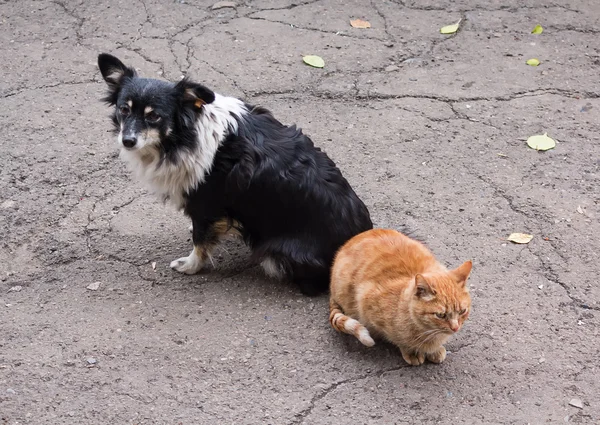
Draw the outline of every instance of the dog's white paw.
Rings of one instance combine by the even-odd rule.
[[[189,274],[194,274],[200,271],[204,265],[202,260],[193,252],[187,257],[183,257],[173,261],[170,263],[170,267],[175,270],[182,273]]]

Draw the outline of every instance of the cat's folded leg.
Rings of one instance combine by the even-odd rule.
[[[444,346],[441,346],[438,350],[432,353],[427,353],[426,356],[427,360],[428,360],[433,363],[441,363],[445,360],[446,356],[446,350]]]
[[[407,363],[413,366],[418,366],[424,363],[425,359],[425,354],[420,352],[416,352],[412,350],[400,348],[400,349],[402,356]]]

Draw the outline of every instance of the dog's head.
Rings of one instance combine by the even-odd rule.
[[[120,145],[130,151],[141,150],[148,147],[157,147],[168,142],[174,133],[179,134],[193,128],[203,106],[214,101],[215,95],[210,89],[185,79],[176,84],[160,80],[139,77],[134,69],[126,66],[117,58],[108,54],[100,54],[98,58],[99,69],[108,86],[108,94],[103,100],[116,107],[112,117]]]

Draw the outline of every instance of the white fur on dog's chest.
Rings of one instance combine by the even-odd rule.
[[[186,158],[177,164],[169,163],[164,160],[161,164],[158,155],[148,153],[148,156],[140,155],[140,151],[132,152],[122,149],[120,155],[122,159],[126,162],[136,178],[148,187],[155,194],[162,198],[168,198],[176,207],[180,209],[184,207],[184,195],[204,181],[205,175],[200,165]]]
[[[162,198],[168,198],[179,210],[185,206],[185,196],[205,181],[206,176],[210,173],[216,153],[228,132],[237,131],[237,122],[232,115],[242,116],[248,112],[244,104],[238,99],[221,96],[215,93],[215,101],[210,104],[203,106],[204,110],[196,122],[198,147],[192,151],[183,149],[176,153],[177,157],[176,161],[161,160],[159,151],[156,146],[149,145],[139,150],[132,151],[122,148],[120,154],[121,158],[126,162],[135,176],[151,190]]]

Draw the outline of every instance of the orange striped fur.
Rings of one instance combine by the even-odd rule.
[[[466,283],[472,267],[470,260],[453,270],[447,270],[424,245],[395,230],[375,229],[360,234],[349,240],[337,253],[331,274],[330,324],[337,331],[353,335],[367,346],[375,345],[371,335],[387,340],[399,347],[404,359],[411,365],[421,365],[426,359],[439,364],[446,358],[446,351],[443,345],[451,335],[457,332],[468,317],[471,307],[471,301]]]

